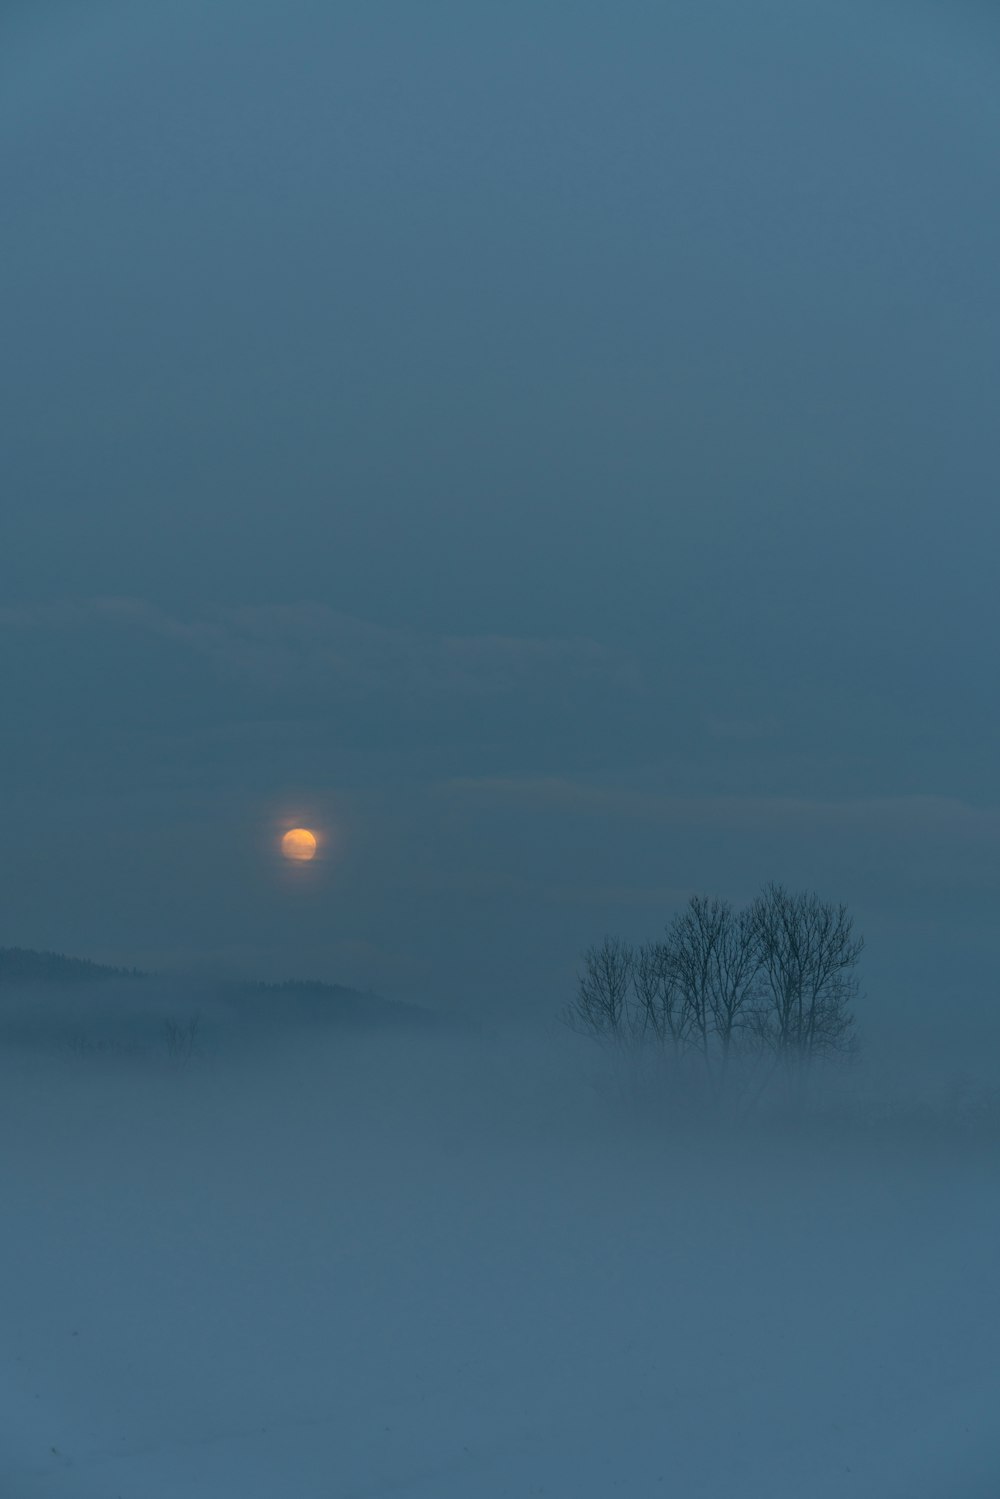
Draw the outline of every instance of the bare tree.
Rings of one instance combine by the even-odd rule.
[[[695,896],[669,927],[666,939],[633,949],[619,939],[606,937],[601,945],[590,948],[585,955],[576,1001],[570,1008],[570,1018],[576,1029],[638,1046],[656,1044],[660,1049],[700,1053],[706,1061],[717,1053],[726,1059],[743,1025],[757,970],[759,945],[748,913],[734,914],[729,904],[717,898]]]
[[[723,908],[712,956],[712,980],[709,991],[709,1003],[713,1028],[724,1065],[728,1062],[735,1044],[751,1032],[752,1005],[757,991],[760,965],[760,946],[758,936],[749,911],[743,910],[735,913],[724,903],[719,903]]]
[[[572,1028],[604,1040],[620,1042],[636,1039],[635,1015],[630,1004],[634,958],[631,948],[619,938],[607,936],[599,946],[592,946],[586,953],[575,1000],[568,1008],[565,1018]]]
[[[710,1094],[752,1108],[778,1067],[800,1079],[815,1058],[851,1051],[855,1043],[851,1004],[858,990],[854,970],[864,946],[845,907],[827,904],[810,892],[792,894],[774,883],[747,908],[737,911],[721,898],[696,895],[668,926],[665,939],[635,948],[612,936],[587,951],[575,1001],[565,1014],[572,1028],[614,1045],[632,1084],[666,1076],[695,1098],[708,1080]],[[671,1062],[667,1070],[647,1067],[657,1059]]]
[[[702,1053],[707,1063],[711,1054],[716,1015],[724,1012],[727,1007],[720,993],[720,966],[732,923],[732,912],[727,903],[717,898],[694,896],[684,911],[678,914],[668,928],[666,945],[670,970],[680,994],[685,1021],[684,1028],[689,1044]]]
[[[636,1029],[645,1041],[653,1041],[663,1050],[681,1051],[686,1043],[689,1020],[682,990],[678,983],[669,948],[665,942],[653,942],[638,948],[634,953],[632,973],[632,999],[637,1015],[642,1018]]]
[[[810,1061],[817,1056],[846,1051],[852,1048],[854,1023],[851,1005],[859,987],[853,973],[864,947],[863,939],[853,935],[853,922],[845,906],[825,903],[814,892],[790,893],[779,884],[769,884],[749,909],[749,917],[759,950],[759,966],[763,1003],[757,1011],[757,1033],[785,1060]]]
[[[163,1020],[162,1033],[164,1045],[171,1060],[179,1065],[186,1065],[197,1054],[201,1021],[200,1015],[195,1014],[186,1022],[169,1019]]]

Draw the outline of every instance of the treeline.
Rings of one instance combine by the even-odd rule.
[[[0,984],[61,984],[94,983],[100,981],[143,978],[146,974],[135,968],[126,969],[68,956],[60,953],[15,947],[0,947]]]
[[[816,1060],[850,1053],[857,1046],[853,1003],[859,990],[855,971],[864,945],[845,906],[827,903],[811,892],[792,893],[779,884],[769,884],[749,906],[738,910],[718,897],[695,896],[667,927],[665,938],[635,947],[613,936],[587,951],[577,991],[565,1017],[575,1030],[632,1052],[656,1052],[720,1081],[736,1058],[770,1059],[798,1072]]]

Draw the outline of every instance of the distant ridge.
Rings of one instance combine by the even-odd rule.
[[[308,1021],[330,1021],[350,1025],[386,1024],[423,1026],[434,1023],[437,1018],[432,1012],[410,1004],[384,998],[370,991],[360,991],[346,986],[313,980],[288,980],[281,982],[244,983],[225,986],[222,992],[242,1006],[273,1014],[279,1011],[288,1017]]]
[[[140,970],[121,968],[67,956],[59,953],[12,947],[0,947],[0,982],[33,983],[81,983],[119,979],[146,977]]]
[[[249,1019],[272,1021],[279,1017],[294,1024],[332,1023],[347,1027],[392,1026],[427,1027],[440,1021],[435,1012],[342,985],[314,980],[288,980],[281,982],[226,981],[205,985],[203,981],[166,978],[134,968],[115,967],[54,952],[0,946],[0,992],[46,986],[74,988],[92,984],[144,980],[143,992],[151,999],[164,982],[180,996],[193,988],[196,1003],[210,996]]]

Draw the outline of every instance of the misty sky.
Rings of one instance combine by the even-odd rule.
[[[864,975],[871,1013],[948,998],[984,1015],[992,999],[1000,840],[996,671],[1000,334],[1000,24],[985,5],[709,0],[561,5],[247,3],[72,6],[39,0],[5,7],[0,25],[3,469],[0,496],[0,792],[3,826],[0,941],[145,966],[205,965],[260,977],[322,977],[429,1002],[554,1014],[569,994],[580,949],[609,930],[652,937],[693,890],[746,899],[771,877],[849,902],[869,943]],[[328,857],[307,872],[282,868],[272,845],[289,818],[329,830]]]

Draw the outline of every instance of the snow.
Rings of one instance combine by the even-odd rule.
[[[649,1120],[593,1086],[594,1061],[569,1038],[313,1037],[174,1066],[150,1058],[9,1053],[0,1066],[3,1189],[0,1493],[13,1499],[275,1499],[337,1499],[648,1495],[897,1499],[994,1499],[1000,1491],[1000,1292],[1000,1197],[991,1131],[859,1125],[709,1129],[704,1120]]]

